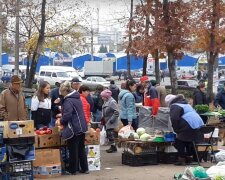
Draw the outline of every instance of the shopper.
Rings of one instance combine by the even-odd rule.
[[[51,121],[51,107],[50,90],[50,86],[48,82],[46,81],[41,81],[38,89],[36,93],[33,97],[31,101],[31,105],[32,119],[34,120],[34,124],[37,130],[38,129],[46,126],[48,127]]]
[[[175,148],[177,149],[178,153],[178,158],[179,158],[177,163],[174,164],[179,165],[184,165],[189,162],[190,162],[192,157],[190,156],[194,155],[194,153],[192,143],[193,141],[197,141],[198,138],[199,128],[204,125],[204,122],[194,109],[188,104],[183,95],[177,95],[168,94],[165,99],[166,103],[170,108],[170,117],[173,129],[176,134]]]
[[[119,128],[118,127],[118,123],[119,111],[117,102],[112,98],[112,92],[109,90],[107,89],[101,92],[101,96],[104,101],[104,103],[102,107],[104,122],[106,129],[107,137],[109,141],[110,146],[111,145],[109,149],[106,150],[107,153],[112,153],[117,151],[115,140],[116,134],[115,129]]]
[[[124,126],[128,125],[133,127],[133,128],[135,131],[138,127],[137,116],[135,103],[135,99],[132,93],[135,92],[136,88],[136,82],[133,80],[127,80],[126,83],[126,89],[121,91],[119,94],[119,101],[121,101],[120,113],[120,117],[122,122]]]
[[[78,169],[81,173],[89,173],[88,168],[87,157],[85,149],[85,133],[87,130],[87,126],[85,118],[82,104],[79,93],[71,88],[71,83],[67,81],[60,86],[60,91],[62,96],[64,97],[62,105],[62,117],[60,121],[61,122],[57,121],[57,125],[61,125],[64,127],[68,126],[68,122],[69,123],[71,124],[73,129],[74,135],[72,138],[67,140],[67,144],[69,151],[69,173],[67,174],[71,174],[75,175]]]
[[[28,118],[27,109],[25,103],[25,98],[21,91],[22,81],[17,75],[13,75],[11,78],[11,83],[8,89],[7,89],[3,91],[2,92],[0,96],[0,118],[4,120],[5,121],[16,121],[27,120]]]
[[[165,87],[160,85],[161,84],[157,84],[156,80],[152,80],[150,81],[152,85],[153,86],[154,86],[157,92],[159,101],[160,101],[160,107],[166,107],[167,106],[165,102],[165,98],[167,94],[166,89]]]
[[[114,98],[118,104],[118,96],[120,92],[119,88],[117,87],[114,80],[111,80],[110,83],[109,89],[112,93],[113,100]]]
[[[87,100],[88,95],[90,94],[90,90],[88,86],[84,85],[81,85],[79,89],[80,96],[82,103],[83,108],[86,121],[89,126],[91,119],[91,114],[90,105]]]
[[[141,103],[144,104],[144,86],[142,84],[138,84],[136,88],[136,90],[133,94],[135,98],[135,102],[137,103]]]
[[[224,88],[221,89],[217,94],[214,101],[214,106],[217,107],[219,106],[223,109],[225,109],[225,85],[224,83]]]
[[[104,102],[101,97],[100,95],[104,88],[102,85],[98,85],[96,88],[96,89],[93,95],[94,106],[94,110],[92,114],[93,114],[93,121],[96,122],[100,122],[102,118],[102,106],[104,103]]]

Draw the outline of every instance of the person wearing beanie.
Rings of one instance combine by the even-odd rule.
[[[173,129],[176,134],[176,138],[175,143],[174,145],[178,152],[178,162],[175,163],[175,165],[185,165],[191,162],[193,159],[194,152],[192,144],[193,141],[197,141],[198,138],[199,128],[204,125],[204,123],[200,116],[197,113],[192,107],[193,106],[189,105],[182,94],[176,96],[171,94],[170,94],[166,96],[165,100],[167,104],[170,108],[170,117]]]
[[[4,120],[5,121],[16,121],[27,120],[28,116],[27,110],[25,102],[25,98],[21,91],[22,83],[22,81],[19,76],[15,75],[14,74],[11,78],[11,83],[8,89],[7,89],[3,91],[2,92],[0,96],[0,119]]]
[[[111,146],[110,147],[110,148],[105,151],[108,153],[112,153],[117,151],[115,140],[116,134],[115,129],[119,128],[118,127],[118,123],[119,111],[117,102],[112,97],[112,92],[109,90],[107,89],[103,91],[100,94],[104,102],[102,109],[103,118],[106,130],[107,137]]]
[[[97,85],[95,92],[94,92],[92,97],[93,99],[94,105],[92,114],[93,116],[93,122],[100,122],[102,118],[102,106],[104,102],[101,97],[100,95],[101,93],[104,89],[105,88],[101,85]]]
[[[118,87],[116,85],[113,79],[112,81],[111,79],[109,89],[112,93],[112,96],[116,101],[118,104],[118,96],[120,91]]]
[[[223,109],[225,109],[225,84],[224,82],[224,86],[217,94],[214,101],[214,106],[217,108],[219,106]]]
[[[207,96],[205,87],[205,83],[200,82],[193,94],[193,106],[200,105],[209,105],[209,101],[210,101],[208,96]],[[208,119],[208,117],[206,116],[201,116],[202,120],[203,118],[204,123],[206,123]]]

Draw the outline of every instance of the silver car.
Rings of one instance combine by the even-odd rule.
[[[85,80],[82,81],[82,84],[87,85],[89,88],[94,89],[99,85],[101,85],[107,88],[108,88],[110,84],[111,83],[102,77],[94,76],[93,77],[89,77]]]

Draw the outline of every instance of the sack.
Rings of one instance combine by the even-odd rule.
[[[65,139],[65,141],[71,139],[74,135],[73,128],[71,124],[69,122],[68,125],[65,127],[63,129],[61,133],[61,135],[64,141]]]
[[[100,145],[104,145],[106,142],[106,132],[105,127],[104,125],[100,133]]]

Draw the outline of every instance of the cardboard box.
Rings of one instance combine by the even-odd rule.
[[[27,161],[29,160],[30,161],[35,159],[35,145],[31,145],[29,151],[27,151],[23,157],[19,156],[16,154],[14,155],[16,156],[10,156],[9,154],[9,161],[10,163],[14,162]],[[18,146],[20,150],[21,146],[19,145],[11,145],[15,147]],[[11,146],[7,146],[7,151],[9,151],[9,147]],[[26,149],[26,146],[25,147]]]
[[[38,135],[35,135],[35,148],[38,148],[39,146],[39,142]]]
[[[44,166],[50,164],[57,164],[61,163],[60,152],[60,150],[58,149],[39,149],[37,150],[36,151],[36,157],[34,162],[33,160],[33,166],[37,167],[38,166]]]
[[[87,157],[90,158],[100,158],[100,145],[90,145],[86,146]]]
[[[100,143],[100,133],[96,132],[97,133],[93,133],[87,132],[85,135],[85,145],[99,145]]]
[[[58,164],[49,164],[42,166],[33,167],[33,174],[35,178],[49,178],[56,177],[60,176],[62,172],[61,163],[56,163]]]
[[[6,162],[7,160],[7,150],[5,146],[1,147],[0,148],[0,164]]]
[[[25,137],[29,137],[34,136],[34,121],[32,120],[27,120],[23,121],[7,121],[1,122],[0,126],[1,125],[5,126],[4,127],[4,138],[12,138]]]
[[[101,169],[101,166],[100,157],[98,158],[88,158],[88,163],[89,171],[96,171]]]
[[[43,135],[38,135],[38,140],[39,142],[38,147],[42,148],[45,147],[55,147],[60,146],[60,135],[58,134],[45,134]]]

